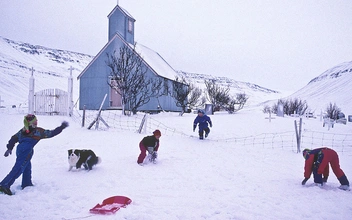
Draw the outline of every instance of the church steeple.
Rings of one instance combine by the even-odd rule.
[[[135,20],[126,10],[122,8],[118,5],[119,1],[117,1],[117,5],[116,6],[108,16],[109,22],[108,39],[109,41],[117,34],[121,35],[128,43],[134,44],[134,24]]]

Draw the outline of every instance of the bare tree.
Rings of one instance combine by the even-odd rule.
[[[295,98],[296,99],[291,100],[293,99],[287,100],[279,99],[277,103],[273,105],[272,110],[273,113],[277,113],[278,106],[280,103],[283,107],[283,110],[284,114],[289,115],[293,114],[304,115],[308,108],[308,105],[306,101],[305,100],[303,101],[299,99]]]
[[[304,115],[308,107],[308,106],[305,100],[303,101],[297,98],[294,99],[289,101],[288,114],[293,114],[295,113],[299,115]]]
[[[149,102],[152,97],[156,97],[157,95],[158,90],[153,89],[161,87],[161,85],[162,81],[158,80],[156,80],[146,79],[145,75],[141,76],[140,74],[136,81],[131,81],[131,85],[130,92],[131,90],[131,95],[129,99],[129,109],[133,112],[131,113],[136,114],[139,107]],[[135,86],[138,85],[140,86]]]
[[[153,84],[151,78],[146,77],[147,69],[142,60],[134,48],[130,48],[127,46],[122,46],[119,51],[117,55],[115,50],[112,54],[107,54],[108,59],[106,63],[111,70],[110,75],[111,81],[108,81],[109,86],[121,95],[122,102],[123,114],[126,115],[126,108],[134,114],[136,114],[138,108],[143,105],[149,102],[151,97],[155,96],[155,90],[150,89],[153,86],[159,86]]]
[[[336,105],[336,103],[333,104],[330,102],[326,109],[327,114],[327,118],[328,117],[331,119],[337,120],[338,118],[338,114],[341,113],[341,109]]]
[[[244,93],[237,93],[235,98],[230,99],[228,103],[224,105],[226,110],[231,114],[240,110],[243,109],[243,108],[249,97]]]
[[[186,113],[186,108],[191,108],[198,107],[205,104],[205,100],[204,98],[200,98],[202,94],[202,90],[201,89],[194,86],[193,84],[186,80],[187,79],[183,76],[181,77],[176,77],[175,81],[173,81],[173,90],[171,91],[172,95],[175,99],[176,106],[180,107],[182,108],[182,112],[180,113],[181,117],[185,111]]]
[[[159,98],[163,96],[166,96],[170,94],[170,89],[169,80],[168,80],[165,78],[158,78],[157,80],[153,81],[153,83],[152,87],[155,91],[155,97],[157,98],[158,104],[158,109],[163,110],[163,107],[160,102]]]
[[[269,105],[265,105],[262,111],[264,112],[262,113],[271,113],[273,110],[272,109]]]
[[[229,87],[225,88],[222,87],[216,84],[215,80],[205,80],[206,90],[206,97],[209,102],[213,105],[213,111],[217,111],[224,107],[229,103],[231,99],[229,95]]]

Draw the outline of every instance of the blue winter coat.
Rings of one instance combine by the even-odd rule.
[[[38,127],[30,129],[30,133],[25,133],[24,129],[22,129],[12,136],[7,145],[8,150],[12,150],[17,142],[19,142],[18,148],[19,147],[33,148],[41,139],[50,138],[55,136],[62,132],[64,128],[63,126],[60,126],[53,130],[46,130],[42,128]]]
[[[197,124],[199,124],[198,127],[199,125],[199,130],[202,131],[203,131],[206,127],[207,129],[209,124],[211,128],[212,127],[212,123],[210,117],[208,117],[208,116],[204,114],[203,116],[199,116],[199,115],[195,118],[193,128],[194,131],[197,126]]]

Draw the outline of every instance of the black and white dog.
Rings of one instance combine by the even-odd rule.
[[[68,155],[69,171],[71,171],[73,167],[76,167],[76,169],[80,169],[82,165],[83,165],[86,170],[92,170],[92,167],[97,164],[101,162],[101,158],[96,156],[94,152],[91,150],[81,149],[71,149],[69,150],[68,151]]]

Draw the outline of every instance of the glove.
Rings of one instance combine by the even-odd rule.
[[[7,149],[4,155],[6,157],[12,154],[12,150],[8,149],[8,151]]]
[[[153,154],[154,150],[154,147],[147,147],[147,150],[149,154]]]
[[[305,178],[302,182],[302,186],[303,184],[304,186],[309,178]]]
[[[63,122],[62,123],[60,127],[63,129],[64,129],[69,126],[69,123],[65,121]]]
[[[157,151],[154,151],[152,155],[152,159],[154,160],[157,159]]]
[[[195,132],[195,129],[193,129],[193,132]]]

